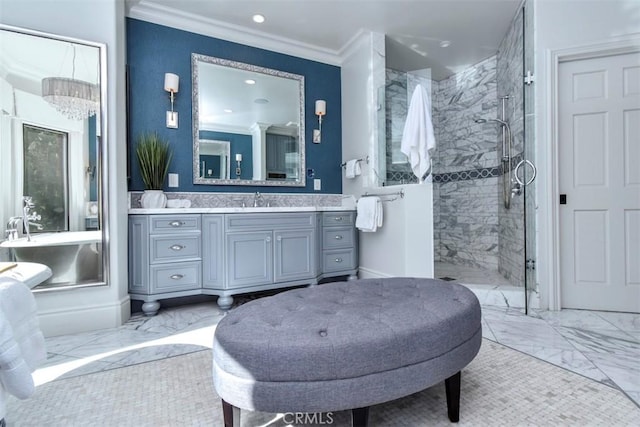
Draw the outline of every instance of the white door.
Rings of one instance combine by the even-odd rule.
[[[561,306],[567,308],[640,312],[640,53],[632,53],[560,63],[559,70],[559,188],[561,196],[566,194],[566,203],[560,206],[560,236]]]

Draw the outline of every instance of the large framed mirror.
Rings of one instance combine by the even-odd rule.
[[[193,119],[193,183],[200,184],[271,186],[305,186],[304,76],[243,63],[194,53],[192,57]]]
[[[105,114],[106,86],[106,45],[0,25],[0,165],[0,226],[2,233],[0,240],[0,262],[14,263],[27,262],[45,265],[51,270],[51,277],[32,285],[34,292],[108,284],[107,222],[104,213],[107,199]]]

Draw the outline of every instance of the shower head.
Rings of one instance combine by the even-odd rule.
[[[486,123],[487,121],[487,119],[481,118],[474,118],[474,122],[476,123],[483,124],[481,123]]]

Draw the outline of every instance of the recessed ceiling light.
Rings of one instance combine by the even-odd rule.
[[[224,109],[223,111],[226,113],[231,113],[234,111],[231,109]]]
[[[262,23],[265,21],[265,17],[263,15],[259,14],[254,14],[252,18],[254,22],[258,23]]]
[[[448,40],[442,40],[440,43],[440,47],[445,48],[450,46],[451,44],[452,43]]]
[[[249,79],[245,80],[245,83],[249,85],[253,85],[257,82],[256,81],[252,79]]]

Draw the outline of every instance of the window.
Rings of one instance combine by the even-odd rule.
[[[32,197],[35,206],[35,210],[42,218],[37,222],[43,226],[41,230],[33,229],[33,231],[69,231],[68,174],[68,133],[38,127],[30,125],[23,125],[23,148],[24,170],[23,195]]]

